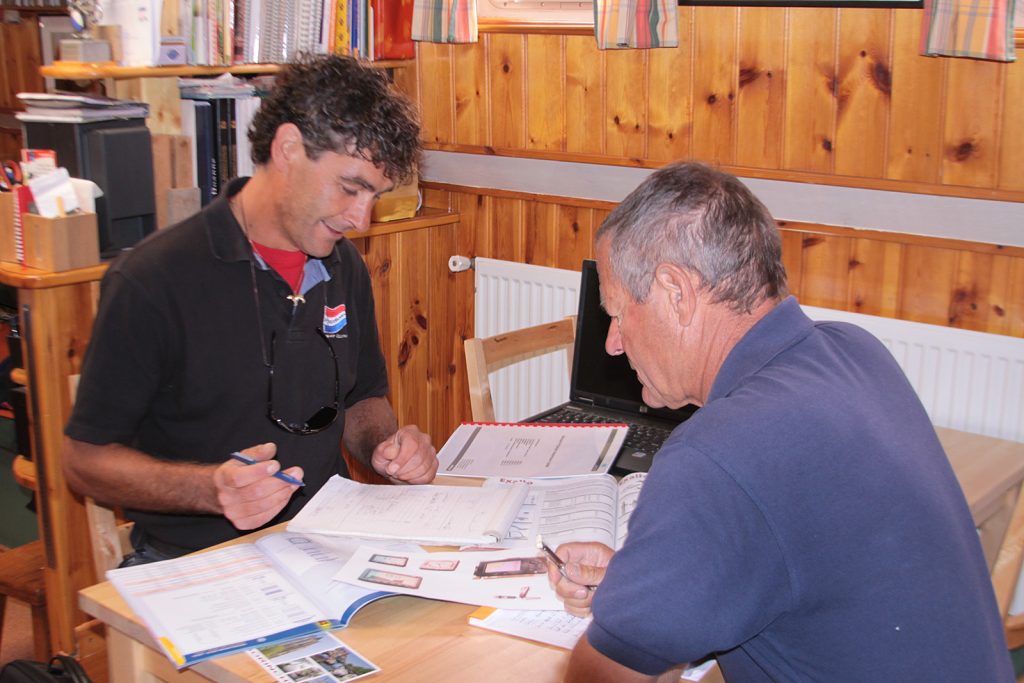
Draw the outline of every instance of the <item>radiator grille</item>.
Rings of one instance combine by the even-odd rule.
[[[577,313],[580,279],[580,272],[476,257],[475,262],[475,306],[474,335],[484,337],[538,324],[555,321]],[[568,400],[568,370],[564,353],[551,353],[501,369],[492,374],[490,380],[496,419],[500,421],[517,421]]]
[[[935,425],[1017,441],[1024,442],[1024,339],[870,315],[804,306],[804,311],[813,319],[851,322],[869,331],[885,344],[907,376]]]

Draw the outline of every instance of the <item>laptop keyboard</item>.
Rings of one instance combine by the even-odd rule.
[[[537,419],[538,422],[549,423],[578,424],[628,424],[629,428],[624,445],[640,451],[653,454],[659,450],[661,446],[671,433],[671,429],[643,424],[634,423],[626,419],[612,418],[569,408],[562,408],[554,412]]]

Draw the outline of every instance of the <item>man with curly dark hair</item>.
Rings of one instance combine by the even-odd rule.
[[[255,169],[253,178],[235,179],[201,212],[145,240],[113,264],[104,277],[93,335],[84,363],[76,405],[65,431],[64,469],[72,489],[121,508],[134,523],[132,564],[184,554],[293,517],[333,474],[348,475],[340,447],[394,483],[426,483],[433,480],[438,464],[429,437],[414,426],[399,428],[387,397],[387,374],[377,335],[370,281],[366,266],[345,233],[367,231],[373,205],[379,196],[416,173],[420,154],[419,127],[413,107],[379,72],[347,56],[303,56],[284,68],[248,132]]]

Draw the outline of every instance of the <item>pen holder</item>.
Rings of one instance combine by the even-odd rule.
[[[23,228],[25,265],[31,267],[49,271],[63,271],[100,264],[96,213],[83,212],[55,218],[48,218],[34,214],[23,214]]]

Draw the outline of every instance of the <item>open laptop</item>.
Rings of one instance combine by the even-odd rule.
[[[529,422],[589,423],[613,422],[630,424],[629,433],[612,469],[613,473],[622,475],[637,471],[645,472],[650,468],[655,453],[674,428],[697,410],[697,406],[689,405],[679,409],[652,408],[643,403],[641,396],[642,386],[625,355],[611,356],[604,350],[610,319],[601,306],[596,261],[584,260],[582,271],[569,401],[525,420]]]

